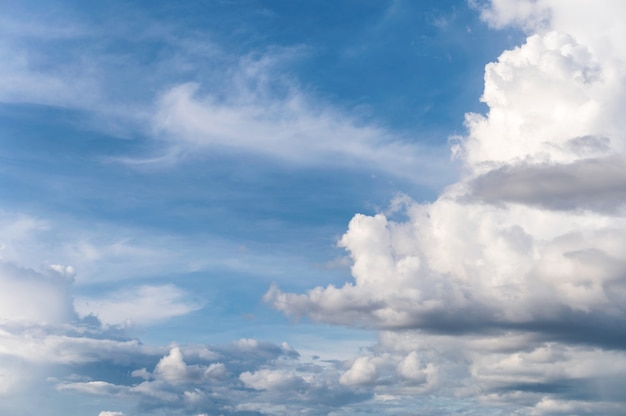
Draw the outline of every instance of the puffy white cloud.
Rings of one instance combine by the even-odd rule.
[[[626,12],[626,6],[620,0],[603,0],[599,3],[592,0],[580,0],[574,8],[568,0],[491,0],[478,6],[482,13],[483,19],[494,26],[503,27],[509,25],[518,25],[530,32],[544,33],[550,30],[554,30],[575,35],[583,44],[593,47],[600,58],[614,57],[618,55],[624,56],[624,51],[620,41],[626,33],[626,29],[621,24],[621,18]]]
[[[487,115],[467,115],[468,134],[458,139],[452,150],[464,165],[463,177],[431,203],[394,202],[389,214],[355,215],[338,244],[350,253],[354,280],[342,286],[317,287],[304,294],[285,293],[273,285],[264,298],[276,308],[289,314],[337,324],[387,329],[375,353],[357,358],[341,380],[347,384],[371,384],[381,397],[394,397],[403,389],[414,388],[385,379],[392,362],[398,376],[444,395],[472,397],[526,414],[565,414],[578,405],[583,413],[617,414],[626,404],[617,392],[626,382],[622,374],[626,345],[626,262],[622,259],[626,244],[626,213],[623,200],[626,120],[621,113],[626,101],[626,54],[617,40],[622,39],[624,7],[608,0],[604,8],[588,1],[575,4],[558,0],[516,1],[497,0],[483,10],[483,17],[494,25],[519,24],[531,33],[526,42],[486,66],[483,101],[490,107]],[[404,349],[387,341],[402,334],[412,340]],[[394,221],[394,210],[402,204],[408,220]],[[610,369],[599,363],[615,363]]]
[[[188,369],[186,364],[184,361],[180,348],[173,348],[168,356],[163,357],[156,366],[154,371],[157,376],[171,382],[185,381],[188,377]]]
[[[565,315],[581,311],[623,317],[621,297],[612,295],[623,285],[624,264],[620,259],[624,243],[625,218],[618,213],[593,212],[593,208],[621,204],[615,194],[623,184],[622,151],[626,142],[622,127],[623,117],[607,117],[607,111],[599,111],[626,93],[622,74],[614,72],[619,63],[599,61],[588,46],[579,44],[572,35],[551,31],[541,35],[532,35],[523,46],[504,53],[497,63],[487,65],[484,99],[490,108],[487,116],[470,115],[469,133],[456,148],[468,170],[465,178],[448,189],[432,204],[410,204],[407,209],[408,222],[391,222],[383,213],[374,216],[356,215],[339,243],[352,255],[354,281],[341,288],[316,288],[307,295],[283,294],[274,287],[266,296],[278,309],[339,323],[357,322],[382,327],[427,326],[431,323],[499,325],[509,325],[565,319]],[[555,211],[550,208],[568,208],[574,212]]]
[[[125,416],[125,414],[121,412],[113,411],[101,411],[98,416]]]
[[[463,405],[462,411],[470,415],[473,411],[489,414],[487,409],[497,409],[501,412],[521,415],[550,414],[544,406],[548,403],[565,403],[581,405],[581,414],[589,414],[593,408],[603,414],[619,415],[624,406],[622,392],[624,386],[623,367],[626,362],[626,352],[618,350],[607,350],[581,345],[572,345],[540,340],[531,332],[495,332],[491,334],[477,333],[460,336],[456,334],[433,334],[418,330],[381,332],[378,344],[365,356],[358,358],[368,362],[377,361],[378,378],[369,386],[380,400],[386,399],[401,402],[412,395],[424,399],[425,395],[474,400]]]
[[[493,26],[501,28],[512,24],[521,26],[529,30],[537,30],[548,24],[552,16],[551,11],[545,2],[540,2],[536,0],[522,0],[518,1],[506,0],[492,0],[485,2],[481,2],[474,0],[469,3],[482,9],[482,18]]]
[[[109,397],[133,403],[142,408],[161,407],[171,409],[174,414],[207,410],[212,414],[218,411],[230,415],[229,404],[253,400],[264,406],[277,397],[263,397],[263,392],[253,394],[244,388],[243,380],[250,374],[248,382],[260,388],[259,377],[271,369],[277,374],[293,373],[299,353],[287,344],[277,345],[253,339],[242,339],[226,346],[208,348],[205,344],[176,347],[146,346],[136,339],[128,339],[115,328],[107,328],[89,316],[82,320],[73,312],[69,288],[74,274],[71,266],[52,265],[46,274],[20,268],[3,262],[0,284],[11,290],[12,296],[20,301],[19,305],[7,300],[2,305],[3,315],[0,328],[0,396],[12,397],[27,390],[46,391],[56,386],[59,395],[77,393]],[[361,397],[339,389],[329,395],[330,401],[342,402],[356,400]],[[297,376],[294,380],[298,380],[317,397],[328,387],[325,381],[312,384]],[[313,376],[323,370],[334,374],[336,385],[337,371],[332,365],[325,370],[322,366],[320,371],[304,371]],[[296,408],[310,400],[309,394],[299,393]],[[281,389],[271,394],[285,395],[289,393]],[[297,383],[288,383],[289,390],[297,389]],[[39,295],[43,290],[47,297],[39,299]],[[96,369],[103,366],[108,370],[101,372]],[[277,380],[270,375],[269,380]]]
[[[583,158],[607,155],[624,150],[623,121],[621,117],[616,117],[613,107],[624,101],[623,77],[619,61],[600,62],[588,45],[580,44],[576,37],[556,31],[551,31],[544,35],[531,35],[523,46],[503,53],[496,62],[486,65],[483,101],[490,106],[488,116],[469,114],[466,121],[471,134],[455,149],[471,171],[479,172],[492,169],[495,165],[508,164],[520,162],[569,163]]]
[[[45,394],[58,382],[57,377],[67,378],[68,383],[62,384],[59,389],[81,391],[90,393],[105,392],[109,395],[121,395],[125,392],[114,383],[118,379],[93,380],[91,370],[79,375],[82,369],[101,365],[120,369],[118,377],[124,379],[133,369],[123,371],[132,363],[139,365],[156,361],[169,348],[144,346],[136,339],[130,339],[116,329],[104,327],[92,316],[80,316],[75,312],[72,291],[76,273],[74,267],[42,259],[54,259],[58,251],[45,249],[46,233],[55,228],[51,223],[30,217],[2,212],[0,216],[0,229],[2,233],[0,271],[0,380],[0,397],[23,397],[27,391]],[[134,319],[142,323],[186,313],[198,306],[190,302],[184,303],[185,294],[174,286],[143,287],[125,294],[124,301],[116,304],[126,319]],[[202,379],[218,379],[224,375],[224,367],[216,362],[202,370]],[[215,358],[215,354],[205,348],[189,348],[189,356],[199,358]],[[189,376],[196,376],[197,368],[190,365],[186,370]],[[2,406],[2,412],[12,413],[20,409]],[[21,261],[33,265],[36,269],[17,266]],[[63,261],[72,258],[85,261],[82,257],[61,256]],[[134,306],[124,310],[123,306],[132,304],[135,298]],[[108,314],[102,314],[111,319],[109,323],[117,323]],[[165,313],[158,308],[172,308]],[[16,399],[15,406],[19,406],[21,399]],[[73,240],[66,232],[67,241]],[[57,245],[62,245],[62,241],[56,240]],[[76,372],[68,377],[69,371]]]
[[[364,385],[373,383],[378,376],[376,365],[370,357],[358,357],[353,363],[349,370],[342,374],[340,381],[342,384],[351,385]]]
[[[302,383],[303,380],[299,377],[292,373],[284,370],[263,369],[253,372],[243,372],[239,377],[242,382],[248,387],[258,390],[270,390],[283,389],[288,387],[292,388],[296,385]]]
[[[181,348],[176,347],[171,349],[169,355],[163,357],[156,366],[153,373],[154,378],[166,381],[171,384],[185,383],[193,381],[213,379],[221,379],[226,373],[226,369],[223,363],[215,362],[207,366],[195,365],[188,365],[184,360]]]
[[[427,367],[416,351],[411,351],[398,365],[398,373],[404,378],[417,383],[422,383],[426,381],[428,375],[428,371],[433,369],[432,364],[428,364],[432,367]]]

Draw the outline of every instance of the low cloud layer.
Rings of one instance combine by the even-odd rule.
[[[135,410],[143,414],[165,410],[173,414],[190,414],[256,415],[269,414],[286,415],[312,407],[311,414],[326,414],[330,411],[368,399],[372,395],[343,386],[338,380],[344,363],[336,362],[300,362],[298,353],[287,344],[277,345],[252,339],[241,339],[230,344],[213,346],[199,345],[175,346],[161,356],[150,354],[136,354],[130,362],[106,361],[111,369],[109,377],[105,379],[59,380],[54,387],[61,393],[77,392],[100,398],[111,398],[134,403]],[[138,367],[141,362],[148,364],[144,367]]]

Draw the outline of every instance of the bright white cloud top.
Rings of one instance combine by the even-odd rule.
[[[623,415],[626,411],[626,120],[622,113],[626,100],[625,3],[620,1],[496,0],[453,4],[446,16],[427,15],[432,27],[442,30],[465,23],[464,34],[476,29],[456,16],[462,7],[491,27],[490,37],[523,29],[524,40],[485,66],[483,101],[489,110],[465,115],[465,132],[434,145],[393,127],[393,114],[379,123],[367,120],[381,104],[373,99],[351,111],[330,86],[317,95],[293,63],[316,48],[305,43],[277,45],[255,33],[246,42],[267,42],[258,50],[236,50],[242,40],[219,40],[224,31],[185,33],[173,17],[147,18],[139,8],[124,15],[116,30],[50,12],[66,29],[24,17],[18,6],[7,7],[0,52],[0,73],[6,81],[0,89],[4,167],[0,176],[7,189],[0,216],[0,412],[8,414],[91,414],[100,416],[167,415],[443,415]],[[400,31],[402,13],[415,9],[402,2],[392,2],[362,36],[372,48],[388,29]],[[361,209],[381,204],[380,189],[402,190],[387,209],[360,215],[345,200],[373,195]],[[340,268],[347,262],[323,248],[338,230],[332,224],[345,228],[336,245],[349,255],[350,274]],[[336,70],[365,51],[353,45],[341,50]],[[255,19],[274,19],[279,6],[253,7]],[[430,202],[424,202],[423,187],[450,183]],[[127,55],[116,42],[131,46],[130,28],[139,21],[142,27]],[[22,136],[42,149],[26,149],[10,144]],[[19,186],[46,177],[45,185],[19,193]],[[65,45],[55,57],[41,45]],[[79,54],[62,42],[91,46]],[[294,14],[298,29],[304,33],[307,20]],[[57,137],[65,154],[46,144]],[[21,125],[43,122],[36,132]],[[362,340],[371,333],[377,337],[375,344]],[[345,231],[346,205],[352,217]],[[82,16],[107,15],[94,9]],[[370,7],[347,2],[360,11]],[[448,151],[454,163],[440,156]]]

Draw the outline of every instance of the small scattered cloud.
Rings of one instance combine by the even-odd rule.
[[[95,315],[103,324],[124,326],[135,325],[150,325],[174,317],[185,315],[202,307],[198,301],[191,300],[189,294],[174,285],[150,286],[145,285],[116,291],[107,295],[96,297],[75,297],[74,306],[80,316]]]
[[[365,385],[374,383],[378,376],[375,363],[368,357],[358,357],[352,364],[349,370],[342,374],[340,381],[342,384],[349,385]]]
[[[279,370],[262,369],[254,372],[243,372],[239,377],[242,382],[248,387],[258,390],[273,390],[298,387],[296,385],[303,383],[303,379],[290,372]]]

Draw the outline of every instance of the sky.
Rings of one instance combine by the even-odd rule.
[[[0,413],[8,415],[152,416],[543,415],[624,415],[626,408],[626,122],[623,112],[626,101],[626,3],[620,0],[345,0],[325,1],[233,0],[150,1],[4,0],[0,5]]]

